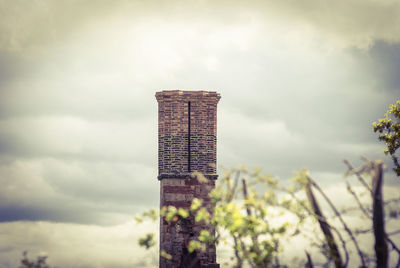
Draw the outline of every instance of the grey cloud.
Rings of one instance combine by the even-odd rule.
[[[53,249],[58,242],[67,243],[50,252],[50,256],[57,256],[57,252],[69,254],[55,261],[70,263],[71,246],[100,240],[98,233],[84,240],[70,241],[74,234],[88,234],[100,226],[74,225],[64,226],[61,222],[101,225],[113,225],[131,220],[134,214],[158,204],[159,193],[157,176],[157,103],[153,94],[160,89],[197,89],[216,90],[223,95],[218,107],[218,164],[233,166],[238,164],[255,165],[285,181],[292,175],[292,171],[307,167],[320,184],[329,188],[341,180],[345,167],[340,160],[347,157],[356,164],[361,154],[371,158],[382,158],[381,147],[371,128],[371,122],[382,116],[388,105],[399,97],[399,31],[398,2],[345,1],[329,3],[306,1],[262,1],[256,2],[192,1],[94,1],[0,1],[0,205],[0,231],[9,235],[6,241],[15,248],[14,253],[25,245],[23,239],[33,233],[33,248]],[[91,261],[109,251],[105,247],[84,258]],[[389,171],[387,185],[395,189],[397,179]],[[122,230],[122,235],[133,245],[135,240]],[[109,267],[116,267],[113,255],[107,261]],[[2,255],[0,246],[0,266],[8,256]],[[80,263],[82,267],[90,267],[87,261]]]
[[[368,51],[364,52],[360,52],[356,53],[361,59],[363,55],[367,66],[375,77],[379,77],[380,85],[382,91],[388,91],[396,96],[400,91],[400,43],[389,43],[382,40],[377,40],[374,44]]]
[[[61,204],[52,208],[47,208],[42,205],[36,206],[26,206],[22,207],[18,204],[12,205],[6,205],[2,204],[0,207],[0,211],[1,215],[0,222],[23,221],[42,221],[65,222],[71,222],[86,223],[91,224],[99,222],[99,216],[93,212],[89,211],[82,211],[81,209],[71,208],[67,209],[64,207],[60,210]]]
[[[48,167],[45,172],[44,179],[54,190],[65,195],[92,202],[97,202],[117,204],[125,206],[126,205],[135,204],[135,206],[156,206],[158,201],[158,183],[155,179],[157,175],[155,168],[146,167],[138,164],[101,162],[91,163],[79,162],[49,161]]]
[[[187,68],[191,63],[187,61],[189,55],[209,56],[209,40],[201,39],[186,56],[183,49],[176,54],[184,58],[185,69],[208,75],[199,83],[222,88],[241,84],[241,88],[259,88],[258,94],[268,95],[269,89],[280,92],[286,83],[291,87],[315,87],[305,76],[313,77],[313,72],[301,72],[303,61],[296,62],[296,54],[290,68],[285,64],[289,61],[287,53],[281,50],[265,51],[260,44],[268,46],[268,28],[264,29],[278,14],[282,16],[275,20],[283,22],[279,26],[288,24],[296,28],[306,27],[302,24],[296,24],[296,20],[308,20],[319,27],[327,26],[327,33],[332,28],[353,31],[347,24],[354,25],[354,32],[364,34],[361,28],[371,30],[367,25],[376,20],[376,33],[382,33],[379,29],[383,28],[388,31],[397,29],[397,17],[390,14],[399,8],[395,2],[389,2],[385,5],[374,2],[354,1],[346,3],[337,3],[327,6],[309,1],[292,3],[288,1],[251,4],[233,4],[226,8],[220,3],[205,2],[201,4],[175,2],[169,5],[169,13],[161,13],[164,2],[157,9],[152,1],[146,4],[135,2],[118,1],[110,6],[107,1],[97,2],[66,2],[37,1],[30,3],[33,17],[20,22],[22,28],[31,25],[29,21],[48,16],[53,16],[55,27],[75,33],[75,38],[87,34],[88,38],[69,45],[72,35],[64,34],[63,42],[43,44],[40,55],[42,63],[34,62],[31,72],[42,78],[38,80],[35,76],[23,83],[13,83],[2,90],[1,116],[51,113],[56,114],[73,114],[89,117],[106,118],[142,116],[147,106],[154,102],[152,97],[143,102],[139,97],[167,85],[171,88],[176,88],[177,84],[195,84],[193,88],[198,88],[200,84],[187,81],[179,82],[180,76],[184,75],[192,80],[191,73],[160,69],[170,75],[175,74],[174,79],[166,79],[160,76],[152,66],[145,67],[151,60],[146,53],[136,46],[128,47],[114,47],[112,30],[106,28],[107,23],[122,20],[117,26],[129,33],[128,23],[142,23],[146,21],[156,23],[162,30],[167,20],[178,24],[183,22],[194,27],[190,31],[203,31],[201,24],[209,24],[218,29],[230,25],[247,25],[244,29],[251,30],[251,19],[262,26],[258,31],[264,31],[265,36],[251,41],[259,42],[259,46],[252,48],[256,53],[250,54],[246,51],[238,51],[233,45],[235,40],[230,40],[227,44],[231,49],[229,59],[222,58],[224,74],[218,76],[203,67],[199,69]],[[299,94],[292,92],[289,94],[280,94],[280,98],[298,97],[303,102],[302,109],[310,107],[307,92]],[[136,50],[138,54],[131,58],[131,64],[126,66],[119,59]],[[6,5],[16,12],[24,13],[23,2]],[[32,34],[36,31],[51,32],[47,27],[28,28],[22,32]],[[365,33],[369,43],[378,38],[389,40],[372,33]],[[222,10],[223,18],[212,12],[205,12],[215,6]],[[332,96],[336,102],[347,101],[347,95]],[[161,47],[166,38],[160,37],[153,53]],[[324,104],[319,108],[313,100],[313,109],[325,113]],[[104,35],[89,37],[96,27]],[[140,43],[147,33],[141,31],[135,43]],[[121,45],[127,41],[123,37],[117,36],[115,42]],[[344,120],[339,111],[330,115],[339,115],[334,120]],[[140,81],[140,76],[144,73],[152,78]],[[224,56],[224,50],[215,50],[219,57]],[[199,57],[194,57],[193,63],[199,66]],[[286,73],[287,78],[274,75],[278,73]],[[373,20],[367,20],[372,13],[376,15]],[[138,57],[140,53],[145,53],[143,61]],[[167,28],[167,34],[171,35],[175,32]],[[320,79],[328,82],[333,76]],[[97,90],[88,90],[88,83]],[[269,88],[260,88],[261,82]],[[120,89],[130,87],[130,92]],[[270,13],[278,12],[273,16],[266,16]],[[393,38],[397,38],[400,34],[394,33]],[[119,105],[110,105],[111,100]],[[22,50],[20,54],[25,54],[28,50]],[[241,77],[246,77],[246,81],[240,81]],[[279,30],[288,31],[286,26]],[[144,43],[144,45],[156,45],[153,43]],[[138,68],[129,72],[128,68]],[[337,111],[343,106],[339,103]],[[34,66],[40,66],[38,72]],[[112,89],[116,94],[109,94]],[[204,82],[210,79],[213,83]],[[44,47],[51,47],[48,51]],[[111,75],[111,79],[105,78]]]
[[[36,191],[52,190],[42,199],[58,205],[67,200],[78,207],[83,214],[90,211],[132,213],[124,206],[131,202],[138,206],[156,204],[158,199],[156,173],[157,107],[154,92],[161,89],[206,89],[219,91],[222,97],[219,107],[219,164],[231,165],[241,163],[260,166],[266,171],[282,177],[289,177],[292,171],[306,166],[315,171],[340,172],[344,170],[341,159],[357,157],[359,153],[380,157],[379,146],[371,129],[371,122],[381,116],[386,107],[395,97],[395,61],[390,62],[397,51],[395,46],[386,53],[387,45],[379,44],[358,55],[326,40],[325,31],[309,31],[306,23],[313,23],[339,34],[346,23],[330,24],[346,6],[337,4],[328,10],[339,10],[329,15],[326,7],[305,2],[308,12],[298,4],[268,2],[255,10],[255,5],[232,5],[222,11],[223,17],[217,11],[207,12],[213,4],[206,2],[195,5],[188,2],[181,7],[172,3],[167,12],[153,2],[144,5],[137,2],[119,2],[108,12],[105,2],[90,12],[91,1],[76,12],[77,20],[68,25],[68,19],[76,18],[72,11],[83,3],[78,1],[73,3],[49,4],[47,13],[55,16],[53,23],[60,30],[65,28],[66,35],[58,41],[50,42],[49,28],[28,29],[28,36],[43,31],[31,44],[38,49],[35,53],[28,49],[30,37],[21,37],[21,53],[24,59],[31,57],[32,61],[22,62],[25,69],[13,68],[5,75],[10,78],[0,93],[0,147],[2,156],[25,162],[43,161],[42,171],[37,174],[41,181]],[[394,73],[389,77],[375,77],[371,69],[363,67],[368,52]],[[32,207],[33,211],[45,219],[53,217],[63,220],[79,221],[66,209],[57,214],[52,207],[41,212]],[[361,6],[366,13],[354,17],[354,26],[345,35],[358,29],[374,4],[354,2],[354,7]],[[392,94],[381,94],[375,84],[388,82],[393,86]],[[27,195],[14,198],[12,204],[5,211],[29,199]],[[21,26],[44,15],[38,9]],[[360,36],[374,38],[379,35],[360,31]],[[357,36],[356,41],[349,40],[346,45],[361,46]],[[108,204],[94,208],[94,205],[102,200]],[[21,219],[30,213],[20,210]],[[345,21],[352,22],[347,10]],[[389,13],[386,19],[397,22]],[[267,15],[278,11],[276,17]],[[18,174],[20,180],[27,174]]]
[[[120,6],[116,0],[111,6],[109,1],[59,1],[37,0],[33,1],[19,0],[14,1],[0,1],[0,8],[1,24],[0,31],[2,34],[0,38],[0,48],[9,51],[27,53],[33,53],[41,50],[45,50],[48,45],[61,41],[83,25],[96,18],[106,17],[114,8]]]
[[[146,222],[146,224],[136,225],[131,221],[122,225],[110,226],[100,226],[44,222],[26,222],[0,223],[1,242],[0,249],[0,267],[18,267],[23,251],[28,250],[28,258],[34,259],[38,256],[48,256],[47,263],[51,266],[63,267],[67,268],[110,267],[142,267],[153,268],[158,266],[158,256],[156,252],[146,250],[135,243],[143,234],[150,232],[157,227],[156,223]],[[11,247],[7,245],[14,245]]]
[[[307,0],[305,1],[288,1],[270,2],[270,7],[276,7],[280,14],[286,13],[290,16],[294,16],[309,22],[315,27],[328,35],[336,35],[346,43],[366,48],[377,39],[382,39],[387,41],[398,42],[400,34],[399,30],[400,20],[397,15],[400,9],[400,5],[398,1],[362,1],[358,0],[350,1],[319,2]]]
[[[15,116],[20,117],[38,115],[36,116],[49,115],[62,115],[79,116],[85,118],[97,120],[124,120],[147,116],[154,114],[144,107],[152,105],[155,106],[153,102],[154,89],[147,90],[148,94],[145,99],[141,99],[133,92],[136,90],[134,85],[126,85],[122,86],[114,85],[110,85],[106,87],[100,85],[96,87],[99,92],[91,92],[87,90],[87,86],[79,85],[65,85],[73,81],[66,77],[52,83],[48,81],[52,80],[51,76],[43,77],[38,82],[37,80],[31,81],[27,79],[23,83],[10,81],[0,93],[0,118],[5,119]],[[121,88],[125,88],[133,86],[132,92],[121,92]],[[90,73],[87,78],[91,79]],[[139,93],[144,91],[140,88]],[[109,91],[115,91],[110,94]]]
[[[175,77],[183,77],[176,83],[194,87],[199,84],[201,88],[217,88],[221,93],[222,97],[219,107],[219,130],[219,163],[233,165],[240,163],[263,166],[267,171],[286,176],[290,176],[291,171],[305,166],[315,170],[343,171],[346,167],[340,162],[344,158],[358,158],[362,155],[382,158],[379,145],[371,127],[371,123],[383,115],[382,111],[395,96],[377,94],[374,83],[375,78],[363,68],[363,61],[347,60],[352,56],[340,51],[333,53],[327,61],[324,55],[309,59],[309,54],[296,55],[284,48],[274,50],[276,54],[271,55],[269,51],[263,49],[263,42],[250,51],[243,52],[233,51],[225,51],[217,55],[222,67],[216,71],[208,71],[197,62],[190,63],[190,67],[176,72]],[[276,147],[280,140],[286,142],[283,136],[276,136],[277,142],[268,142],[272,134],[267,132],[260,133],[259,126],[266,122],[276,122],[282,122],[290,134],[300,138],[304,143]],[[192,78],[191,73],[205,73],[207,80],[203,76]],[[358,150],[350,151],[344,148],[358,148]],[[237,135],[241,131],[245,131],[245,136]],[[235,120],[229,120],[230,115],[236,116]]]
[[[61,222],[70,222],[100,224],[113,224],[129,219],[135,214],[151,206],[156,206],[158,199],[158,184],[156,178],[155,170],[135,164],[112,164],[107,162],[89,163],[73,161],[45,159],[27,160],[9,160],[5,159],[0,166],[0,176],[3,186],[0,190],[0,221],[31,220],[43,220]]]
[[[10,53],[2,52],[4,53],[0,53],[0,86],[3,86],[7,82],[11,80],[15,79],[15,77],[20,70],[19,71],[20,64],[21,66],[19,59],[18,59]]]
[[[68,223],[89,224],[108,226],[119,224],[119,223],[128,221],[134,217],[134,215],[147,208],[147,206],[126,208],[122,209],[122,206],[107,207],[107,210],[103,208],[97,208],[94,206],[82,206],[82,202],[71,202],[71,200],[66,200],[55,202],[52,198],[51,202],[54,202],[50,205],[42,204],[35,204],[34,200],[31,205],[21,207],[19,204],[2,204],[0,207],[0,214],[1,212],[0,222],[29,221],[37,221],[60,222]],[[64,204],[68,201],[72,203],[68,205]]]
[[[70,37],[74,32],[97,21],[109,20],[116,15],[135,17],[158,17],[168,21],[180,18],[186,21],[217,20],[228,24],[240,20],[248,20],[256,16],[278,18],[291,21],[296,24],[305,22],[330,36],[335,36],[346,44],[354,44],[361,47],[367,47],[377,39],[399,42],[399,26],[400,20],[397,15],[400,9],[400,4],[396,1],[363,1],[359,0],[330,2],[328,3],[308,0],[298,1],[254,1],[250,2],[240,1],[235,2],[227,1],[145,1],[127,1],[123,0],[110,2],[105,0],[99,1],[57,1],[39,0],[37,1],[2,1],[0,8],[3,25],[0,29],[2,36],[0,44],[9,49],[22,49],[26,50],[41,49],[48,43],[56,43],[66,37]]]
[[[139,120],[107,121],[89,121],[76,117],[55,116],[39,117],[26,117],[3,120],[0,120],[0,146],[2,154],[17,157],[23,157],[32,158],[37,157],[41,158],[52,157],[64,159],[73,159],[83,161],[133,162],[140,163],[150,166],[153,165],[157,158],[151,152],[157,150],[157,124],[155,115],[151,118],[145,117]]]

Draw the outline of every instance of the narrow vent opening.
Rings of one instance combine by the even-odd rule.
[[[192,172],[191,171],[191,102],[188,102],[188,153],[187,151],[188,155],[188,173]]]

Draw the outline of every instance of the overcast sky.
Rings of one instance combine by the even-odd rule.
[[[157,104],[154,92],[167,89],[211,90],[219,92],[222,98],[218,105],[218,164],[230,167],[240,164],[260,167],[266,172],[287,180],[293,171],[306,167],[321,184],[330,189],[341,182],[345,168],[341,159],[346,158],[358,165],[361,154],[371,159],[382,158],[382,148],[371,128],[371,123],[382,116],[400,94],[400,2],[395,0],[380,0],[314,1],[310,0],[256,1],[105,1],[0,0],[0,223],[0,267],[15,267],[23,250],[30,250],[33,256],[40,253],[48,254],[53,265],[65,267],[143,267],[142,256],[152,254],[136,249],[137,228],[131,223],[134,214],[159,204],[159,183],[157,179]],[[392,172],[387,172],[388,182],[392,190],[397,187]]]

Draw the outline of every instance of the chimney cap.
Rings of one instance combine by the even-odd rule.
[[[218,102],[221,97],[220,94],[215,91],[195,90],[161,90],[163,91],[156,92],[155,96],[158,102],[159,101],[175,101],[179,100],[190,101],[214,101]]]

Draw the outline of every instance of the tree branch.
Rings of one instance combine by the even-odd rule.
[[[320,187],[308,176],[307,176],[310,182],[321,194],[339,219],[343,226],[345,230],[348,234],[350,238],[355,246],[361,261],[362,265],[362,267],[366,267],[366,265],[363,254],[360,249],[357,241],[355,237],[352,232],[343,219],[341,215],[331,201],[326,195]]]
[[[344,267],[341,258],[338,248],[333,235],[332,234],[330,228],[330,226],[326,220],[312,191],[311,186],[310,179],[308,184],[307,182],[306,188],[305,186],[307,196],[309,200],[311,206],[314,212],[318,217],[317,219],[320,225],[320,227],[325,237],[327,243],[329,247],[329,254],[330,256],[333,260],[335,264],[336,268],[340,268]]]
[[[375,247],[374,245],[377,261],[377,267],[387,267],[388,263],[388,250],[387,245],[385,239],[386,235],[385,230],[384,214],[383,201],[382,191],[383,177],[382,170],[383,162],[379,161],[373,163],[372,182],[373,180],[373,227],[375,239]]]

